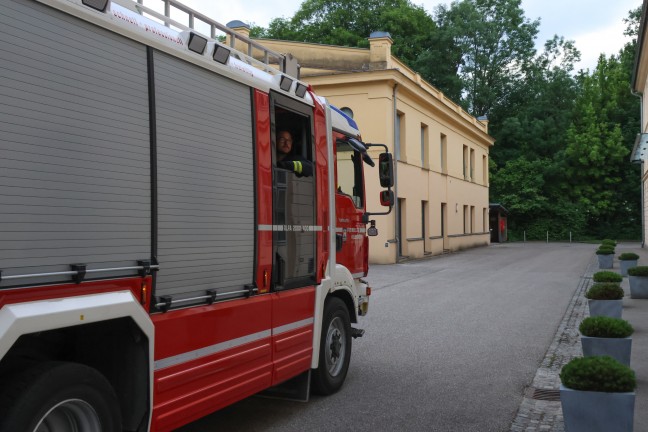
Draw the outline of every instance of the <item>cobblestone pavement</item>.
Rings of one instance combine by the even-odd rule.
[[[598,256],[594,255],[582,277],[553,340],[533,380],[531,387],[527,389],[515,419],[511,426],[510,432],[565,432],[559,395],[560,381],[559,375],[561,368],[573,358],[582,355],[578,326],[582,319],[589,315],[587,304],[584,294],[590,284],[593,273],[598,270]]]

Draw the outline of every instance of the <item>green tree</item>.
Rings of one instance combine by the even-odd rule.
[[[528,158],[552,158],[563,149],[566,131],[571,121],[571,115],[578,92],[577,82],[572,75],[574,63],[580,59],[580,54],[571,42],[557,36],[546,42],[544,51],[531,61],[523,79],[519,80],[507,100],[493,108],[491,118],[491,133],[497,140],[491,156],[498,161],[504,161],[524,155]]]
[[[431,45],[415,65],[425,78],[451,95],[461,94],[461,103],[473,116],[489,115],[494,107],[505,102],[514,89],[517,82],[523,78],[535,54],[534,41],[538,31],[539,21],[531,21],[525,17],[521,6],[521,0],[463,0],[454,2],[448,7],[440,7],[436,9],[436,20],[440,34],[435,39],[435,43],[443,42],[445,46]],[[447,66],[440,67],[436,61],[448,61]],[[452,71],[460,79],[457,83],[452,77]],[[461,91],[457,92],[456,85],[461,83]],[[434,50],[444,51],[438,54]],[[441,76],[435,76],[441,71]]]
[[[498,140],[491,154],[499,168],[492,171],[491,200],[500,202],[508,208],[516,208],[514,197],[503,193],[499,185],[499,176],[509,176],[510,162],[522,157],[529,161],[542,160],[544,164],[518,167],[531,170],[535,179],[543,178],[537,195],[550,203],[542,212],[542,218],[522,211],[520,220],[513,211],[510,220],[513,227],[524,227],[529,237],[543,238],[547,230],[552,234],[568,229],[581,238],[640,238],[640,200],[638,167],[630,164],[628,159],[639,125],[639,100],[630,94],[630,81],[634,65],[635,41],[630,42],[615,56],[601,56],[595,69],[573,75],[573,65],[580,55],[571,42],[556,37],[545,44],[545,52],[536,57],[507,100],[492,110],[490,133]],[[640,13],[640,8],[629,12],[625,34],[636,38]],[[519,196],[530,200],[528,194],[522,188]]]
[[[637,237],[639,225],[639,177],[636,167],[631,166],[628,158],[638,129],[639,100],[630,95],[631,63],[629,59],[630,47],[626,47],[616,56],[600,56],[596,68],[591,74],[580,76],[582,91],[576,103],[572,123],[567,132],[566,148],[564,152],[569,195],[587,211],[589,230],[610,237]]]
[[[259,35],[268,38],[357,47],[369,47],[367,37],[374,31],[384,31],[389,32],[394,42],[392,50],[395,55],[408,64],[413,63],[423,48],[430,44],[430,37],[436,28],[434,21],[421,6],[417,6],[408,0],[305,0],[292,18],[277,18],[272,20],[267,30]]]
[[[510,239],[521,240],[524,232],[528,240],[538,240],[546,238],[546,233],[550,232],[551,238],[565,240],[569,238],[570,233],[577,238],[582,238],[585,234],[585,214],[577,203],[572,203],[568,197],[556,193],[553,183],[556,178],[561,178],[561,164],[549,158],[536,158],[529,160],[524,156],[520,156],[515,159],[507,161],[500,169],[492,165],[492,176],[490,186],[491,196],[497,197],[492,200],[501,203],[510,211],[509,224]]]

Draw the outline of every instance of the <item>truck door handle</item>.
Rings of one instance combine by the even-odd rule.
[[[336,234],[336,251],[340,251],[342,248],[344,239],[342,234]]]

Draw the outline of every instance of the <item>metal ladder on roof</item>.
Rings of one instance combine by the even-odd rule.
[[[277,73],[277,68],[280,72],[292,75],[299,79],[297,60],[291,56],[276,52],[220,23],[193,9],[175,0],[159,0],[165,5],[163,14],[145,5],[143,0],[137,0],[136,11],[141,14],[145,13],[160,20],[167,26],[173,26],[185,30],[196,30],[196,25],[198,21],[209,27],[211,39],[218,40],[218,31],[227,35],[228,45],[239,54],[239,59],[261,68],[270,73]],[[171,15],[175,10],[187,15],[187,23],[183,24],[173,19]],[[238,40],[247,45],[247,54],[234,48]],[[262,53],[257,56],[253,55],[255,51]]]

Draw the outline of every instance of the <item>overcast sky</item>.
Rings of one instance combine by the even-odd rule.
[[[616,54],[627,40],[623,35],[624,26],[623,19],[628,16],[628,11],[642,5],[641,0],[522,0],[522,6],[528,19],[541,19],[540,30],[536,44],[540,50],[546,40],[557,34],[575,42],[582,55],[582,61],[576,67],[594,69],[599,53]],[[291,17],[300,6],[302,0],[232,0],[228,1],[218,0],[179,0],[183,3],[224,24],[232,20],[240,20],[247,23],[266,27],[271,19],[278,17]],[[444,3],[449,5],[450,1],[424,0],[413,0],[414,4],[422,5],[430,14],[436,5]],[[151,5],[151,0],[144,2]]]

